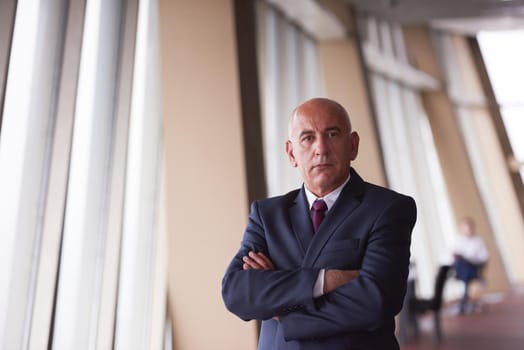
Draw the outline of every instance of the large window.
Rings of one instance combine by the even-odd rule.
[[[163,341],[166,296],[164,235],[160,219],[161,153],[161,121],[159,89],[156,1],[86,0],[17,1],[7,74],[0,141],[0,255],[0,349],[52,348],[60,349],[159,348]]]
[[[524,139],[521,134],[524,129],[524,96],[522,92],[524,89],[524,67],[522,63],[524,60],[524,31],[501,31],[499,32],[481,32],[478,36],[478,38],[483,57],[489,74],[491,83],[498,102],[506,129],[514,154],[514,159],[510,159],[511,165],[515,170],[519,170],[522,178],[524,182]]]
[[[412,256],[417,274],[417,286],[421,295],[429,296],[433,295],[433,284],[438,265],[450,263],[450,251],[453,235],[449,227],[454,227],[447,191],[445,186],[430,127],[420,96],[421,91],[439,88],[439,83],[429,76],[409,65],[400,26],[378,20],[371,17],[362,17],[359,22],[359,27],[363,37],[363,49],[365,62],[369,70],[372,99],[374,104],[387,177],[390,188],[415,197],[418,209],[418,216],[412,239]]]

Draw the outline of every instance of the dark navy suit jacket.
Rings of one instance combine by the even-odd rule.
[[[399,349],[394,333],[394,317],[401,309],[406,287],[410,254],[411,233],[416,220],[416,207],[413,199],[390,190],[365,182],[352,168],[350,180],[327,215],[318,230],[314,235],[304,189],[296,190],[282,196],[256,201],[252,204],[248,224],[239,250],[228,267],[222,282],[222,296],[227,308],[244,320],[263,320],[259,342],[259,350],[324,349],[328,350],[349,349],[375,349],[380,350]],[[333,269],[359,269],[359,277],[330,293],[318,298],[313,298],[313,288],[320,268]],[[275,270],[243,270],[242,258],[251,250],[265,253],[275,265]],[[281,318],[277,321],[271,318],[277,315]]]

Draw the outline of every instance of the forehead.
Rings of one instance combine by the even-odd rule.
[[[340,111],[329,108],[307,108],[303,107],[298,109],[297,109],[291,118],[289,128],[290,134],[294,134],[309,130],[314,131],[322,131],[328,129],[337,128],[344,131],[349,131],[351,128],[349,120],[346,114]]]

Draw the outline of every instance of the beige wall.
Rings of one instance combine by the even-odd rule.
[[[424,106],[428,116],[452,207],[457,220],[464,216],[471,216],[475,219],[479,232],[486,241],[490,255],[490,260],[485,273],[489,290],[502,291],[509,289],[509,284],[486,212],[475,179],[462,138],[455,114],[454,108],[445,91],[440,91],[423,92],[422,97]],[[412,27],[404,31],[408,53],[413,65],[443,82],[443,80],[429,34],[426,28]]]
[[[381,185],[385,185],[385,179],[378,139],[376,134],[363,74],[362,66],[355,39],[349,38],[345,40],[322,42],[318,44],[319,55],[325,86],[326,95],[342,104],[349,112],[352,122],[353,129],[359,133],[360,137],[359,155],[353,165],[365,180]]]
[[[245,323],[226,311],[221,298],[221,279],[229,261],[238,247],[247,218],[248,209],[241,129],[240,106],[232,2],[228,0],[187,1],[160,0],[161,51],[165,126],[164,145],[166,154],[167,194],[167,226],[169,238],[169,310],[173,318],[174,341],[175,349],[190,350],[207,349],[254,349],[256,345],[256,328],[254,323]]]

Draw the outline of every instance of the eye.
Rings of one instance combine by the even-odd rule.
[[[340,135],[340,132],[337,130],[331,130],[327,132],[327,136],[330,138],[336,137]]]
[[[313,141],[314,137],[311,135],[305,135],[301,138],[301,142],[304,142],[309,143]]]

